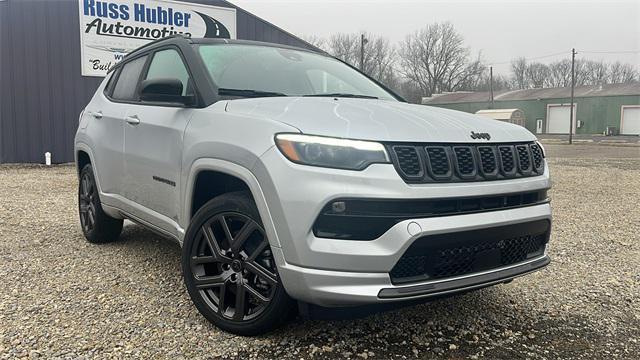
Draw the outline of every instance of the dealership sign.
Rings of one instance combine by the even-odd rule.
[[[82,76],[103,76],[130,51],[151,41],[175,34],[182,34],[193,37],[214,38],[236,38],[236,9],[165,0],[79,0]]]

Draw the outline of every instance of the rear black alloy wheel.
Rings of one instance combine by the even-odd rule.
[[[85,172],[80,179],[79,202],[79,209],[81,225],[84,232],[87,233],[91,231],[95,228],[96,220],[96,209],[95,204],[96,190],[89,173]]]
[[[258,316],[264,311],[273,298],[278,282],[278,278],[268,241],[262,227],[246,215],[226,212],[216,215],[201,227],[198,242],[192,249],[191,265],[195,283],[202,297],[221,317],[231,320],[240,321],[249,320]]]
[[[86,239],[92,243],[102,243],[111,242],[117,240],[122,230],[123,224],[123,220],[110,217],[103,211],[99,196],[98,188],[96,183],[91,164],[87,164],[81,171],[78,192],[78,204],[79,214],[82,231]]]
[[[183,252],[183,268],[186,284],[191,297],[199,311],[208,319],[222,329],[239,335],[254,335],[266,332],[276,327],[289,318],[293,306],[281,283],[270,245],[256,208],[251,198],[246,193],[231,193],[212,200],[201,208],[194,218],[186,234]]]

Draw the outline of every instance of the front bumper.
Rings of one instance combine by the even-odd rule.
[[[409,245],[415,240],[424,236],[491,227],[523,223],[543,219],[550,220],[550,208],[548,204],[510,210],[448,217],[409,220],[398,224],[376,241],[391,243],[392,239],[402,239],[399,248],[380,261],[386,263],[381,271],[372,272],[340,271],[305,267],[288,263],[281,249],[273,249],[280,275],[287,290],[294,298],[322,306],[331,307],[366,304],[379,302],[405,300],[446,294],[478,288],[506,281],[539,269],[547,265],[550,260],[546,253],[538,257],[507,266],[461,276],[399,285],[392,282],[389,273]],[[407,223],[416,223],[423,229],[429,229],[412,236],[407,235]],[[364,250],[360,255],[365,256]]]
[[[360,172],[317,168],[290,163],[274,147],[264,155],[253,170],[262,188],[271,218],[262,220],[273,222],[277,238],[271,243],[280,276],[287,291],[293,298],[322,306],[333,307],[385,302],[427,297],[481,287],[505,281],[544,267],[550,261],[546,254],[509,266],[457,277],[399,285],[392,284],[389,272],[415,240],[424,236],[474,230],[541,220],[552,221],[549,203],[512,209],[440,217],[408,219],[397,223],[381,236],[371,241],[341,240],[316,237],[311,229],[317,216],[328,202],[342,198],[416,199],[468,197],[542,190],[551,187],[547,168],[542,176],[519,179],[470,183],[424,184],[408,185],[401,179],[392,165],[376,164]]]

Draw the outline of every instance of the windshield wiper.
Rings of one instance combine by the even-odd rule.
[[[317,94],[303,95],[306,97],[334,97],[353,98],[374,99],[378,99],[378,97],[366,95],[353,94],[345,93],[327,93],[323,94]]]
[[[288,96],[285,94],[277,92],[261,91],[257,90],[241,89],[219,88],[217,93],[220,95],[232,96],[245,97],[275,97]]]

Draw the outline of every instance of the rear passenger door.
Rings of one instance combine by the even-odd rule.
[[[183,133],[194,109],[189,107],[174,104],[145,102],[140,101],[136,104],[129,106],[125,119],[125,196],[140,206],[135,209],[135,216],[161,226],[166,230],[177,236],[178,217],[180,206],[181,168]],[[183,85],[183,95],[194,95],[195,91],[188,69],[178,48],[170,47],[157,50],[150,55],[140,81],[163,78],[179,79]]]
[[[124,169],[124,118],[128,108],[127,102],[135,100],[135,92],[136,86],[148,57],[144,56],[126,63],[113,74],[104,92],[104,96],[96,96],[86,108],[85,114],[92,118],[87,130],[94,141],[93,147],[95,160],[95,170],[102,192],[108,194],[115,194],[122,195],[122,181]],[[112,198],[106,198],[105,203],[117,206]]]

